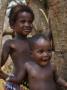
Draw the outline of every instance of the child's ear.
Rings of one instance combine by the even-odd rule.
[[[11,29],[14,29],[15,27],[15,25],[11,25]]]

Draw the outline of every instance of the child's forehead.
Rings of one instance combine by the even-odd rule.
[[[24,11],[22,12],[22,11],[17,14],[20,15],[18,14],[27,15],[33,16],[32,15],[30,12]]]
[[[39,39],[35,41],[33,46],[34,48],[37,47],[37,48],[40,47],[47,47],[45,46],[50,47],[51,45],[50,41],[46,40],[42,38]]]
[[[49,43],[50,43],[50,41],[43,38],[40,38],[34,42],[38,44],[44,43],[42,44]]]
[[[21,17],[26,18],[33,19],[32,14],[28,12],[24,12],[26,11],[22,12],[19,12],[17,16],[17,18],[23,18]]]

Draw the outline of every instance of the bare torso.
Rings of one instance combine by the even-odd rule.
[[[29,63],[30,62],[26,63],[26,67],[28,74],[29,84],[30,90],[57,90],[56,87],[55,80],[54,82],[53,75],[53,70],[51,66],[52,65],[49,65],[45,67],[40,67],[42,66],[35,64],[37,63],[31,63],[33,62]]]
[[[22,80],[22,78],[24,71],[24,63],[29,60],[30,60],[30,50],[29,45],[27,39],[25,40],[26,39],[22,40],[21,40],[17,39],[19,40],[11,40],[9,45],[10,51],[9,53],[11,57],[14,64],[14,69],[15,67],[14,71],[13,75],[14,73],[14,77],[10,77],[10,80],[8,81],[13,81],[20,84]]]

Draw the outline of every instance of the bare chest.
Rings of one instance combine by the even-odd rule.
[[[45,80],[43,81],[50,80],[53,78],[53,72],[51,67],[50,66],[41,68],[37,66],[38,67],[31,67],[29,70],[29,74],[30,72],[29,76],[31,79],[40,80]]]
[[[26,41],[17,41],[12,44],[11,45],[11,49],[12,55],[14,55],[17,56],[15,55],[22,56],[29,53],[30,51],[29,43]]]

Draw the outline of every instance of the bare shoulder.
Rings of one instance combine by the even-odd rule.
[[[12,40],[10,39],[8,39],[8,41],[7,39],[3,45],[3,47],[9,47]]]
[[[10,44],[12,41],[13,40],[9,39],[5,41],[4,45],[10,45]]]
[[[33,63],[30,61],[29,61],[25,63],[25,66],[31,66]]]
[[[8,49],[13,46],[14,42],[14,40],[8,39],[8,41],[7,39],[3,45],[3,49],[7,49],[8,47]]]
[[[25,67],[28,69],[31,69],[34,64],[32,61],[29,61],[25,63]]]

